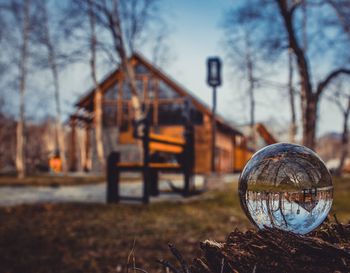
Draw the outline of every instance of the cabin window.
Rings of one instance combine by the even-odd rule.
[[[154,100],[157,96],[157,84],[155,79],[153,78],[149,78],[148,83],[148,87],[147,89],[148,93],[148,97],[150,100]]]
[[[104,99],[111,100],[116,100],[118,97],[118,84],[116,84],[112,86],[105,92],[104,97]]]
[[[191,110],[193,111],[192,114],[192,119],[191,117],[193,124],[199,125],[202,125],[203,123],[203,113],[196,109]]]
[[[179,125],[183,124],[183,109],[182,104],[174,103],[163,103],[158,105],[158,125]]]
[[[106,127],[113,127],[117,125],[117,106],[115,105],[104,105],[103,110],[103,126]]]
[[[160,81],[159,84],[159,96],[158,94],[159,99],[167,99],[180,98],[180,95],[170,87],[162,81]]]
[[[130,100],[132,96],[132,92],[131,91],[130,86],[127,80],[124,80],[123,83],[123,100]],[[143,95],[143,83],[142,79],[138,78],[140,79],[136,79],[136,86],[138,94],[141,100],[142,100],[144,96]]]
[[[184,123],[184,107],[183,103],[172,102],[170,103],[159,103],[158,108],[158,125],[183,125]],[[203,114],[199,111],[195,109],[193,109],[191,120],[192,123],[198,125],[203,124]]]
[[[120,131],[123,132],[128,131],[131,117],[130,117],[129,104],[127,103],[123,103],[122,106],[122,114],[120,127]]]
[[[148,74],[149,72],[149,71],[146,66],[143,66],[145,65],[139,63],[139,64],[136,65],[134,71],[135,69],[135,73],[138,74]]]

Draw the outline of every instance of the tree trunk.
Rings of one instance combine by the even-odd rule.
[[[84,171],[87,172],[91,171],[92,164],[91,147],[91,143],[90,141],[91,137],[90,132],[91,134],[91,127],[89,123],[87,123],[85,129],[85,160]]]
[[[56,61],[56,54],[54,46],[51,40],[47,10],[46,3],[43,3],[42,7],[43,11],[44,23],[44,42],[47,48],[48,52],[48,63],[50,67],[52,73],[54,84],[54,94],[56,110],[56,119],[55,123],[56,123],[55,129],[56,139],[56,149],[58,149],[60,158],[62,162],[62,171],[67,174],[67,164],[65,152],[65,136],[64,129],[62,125],[61,118],[60,96],[59,79],[58,71]]]
[[[253,68],[253,63],[251,54],[250,49],[249,35],[247,33],[245,38],[246,40],[246,65],[248,81],[249,83],[248,92],[250,104],[250,126],[251,140],[254,148],[256,148],[255,124],[255,98],[254,94],[255,82]]]
[[[341,148],[342,151],[341,152],[340,160],[339,164],[335,173],[335,175],[340,176],[342,175],[343,168],[348,154],[348,120],[350,112],[350,98],[348,98],[348,104],[346,109],[343,114],[344,114],[343,127],[342,137]]]
[[[97,80],[96,63],[96,51],[97,39],[95,29],[95,18],[94,14],[92,10],[92,4],[91,0],[89,0],[89,11],[91,34],[90,44],[91,56],[90,62],[91,74],[93,81],[95,89],[94,104],[94,117],[95,133],[95,137],[96,147],[99,165],[99,170],[104,170],[105,166],[105,162],[103,142],[103,132],[102,119],[103,113],[102,104],[103,96],[102,91],[99,84]]]
[[[296,58],[298,71],[301,84],[301,111],[302,119],[303,137],[302,141],[304,145],[314,150],[315,144],[316,121],[317,115],[317,108],[318,96],[314,95],[312,86],[311,81],[309,68],[305,53],[299,44],[297,39],[292,20],[293,15],[289,9],[288,5],[286,0],[276,0],[279,6],[280,12],[283,19],[286,30],[288,35],[289,45],[292,50]]]
[[[135,120],[139,120],[143,118],[143,115],[141,107],[140,99],[137,91],[136,80],[134,69],[132,65],[129,61],[126,54],[125,49],[123,46],[118,49],[117,47],[117,49],[121,58],[122,66],[124,72],[131,92],[131,102],[134,112],[134,116]]]
[[[70,120],[71,134],[71,140],[70,159],[70,171],[73,172],[77,171],[77,148],[76,144],[77,136],[77,132],[76,125],[77,127],[77,122],[75,118],[71,118]]]
[[[103,97],[101,89],[99,85],[95,83],[95,87],[97,88],[95,93],[94,102],[94,108],[95,114],[94,112],[95,133],[96,148],[99,164],[99,168],[102,172],[104,170],[105,166],[104,148],[103,145],[103,136],[102,115],[102,101]]]
[[[116,51],[119,56],[121,60],[121,66],[124,72],[129,85],[132,97],[131,98],[131,102],[133,107],[135,120],[139,120],[143,118],[143,113],[141,107],[140,99],[137,90],[136,79],[134,70],[132,65],[129,61],[127,56],[125,44],[124,40],[119,10],[119,1],[114,0],[114,11],[112,20],[111,24],[113,37],[114,39],[114,44]]]
[[[302,143],[305,146],[309,147],[311,149],[315,149],[316,128],[318,104],[318,100],[315,96],[311,96],[311,98],[309,98],[303,102],[302,103],[302,124],[303,128]]]
[[[17,128],[16,132],[17,136],[16,159],[16,167],[19,179],[25,177],[25,157],[24,153],[25,147],[24,124],[25,116],[24,118],[25,108],[25,94],[26,84],[27,68],[28,50],[30,18],[29,17],[29,0],[25,0],[23,6],[23,17],[22,40],[22,44],[20,60],[19,66],[20,74],[20,80],[19,87],[20,99],[19,120],[17,124]]]
[[[303,134],[302,144],[314,150],[315,146],[316,128],[317,118],[317,109],[320,96],[330,82],[341,74],[350,74],[350,70],[345,68],[338,68],[333,71],[322,81],[318,85],[314,93],[312,85],[311,76],[305,50],[307,45],[305,38],[304,44],[304,48],[300,47],[294,27],[293,22],[295,7],[290,8],[287,0],[275,0],[277,3],[280,11],[280,15],[282,16],[288,37],[289,46],[292,50],[296,58],[301,87],[301,111]],[[304,32],[306,32],[306,22],[303,28]],[[301,2],[297,2],[293,5],[304,4]],[[304,6],[304,12],[306,17],[306,7]]]
[[[288,88],[290,104],[291,116],[291,121],[289,133],[289,141],[294,144],[297,131],[296,116],[295,101],[295,97],[293,85],[293,60],[292,56],[293,56],[291,52],[288,52],[288,64],[289,68],[288,83]]]

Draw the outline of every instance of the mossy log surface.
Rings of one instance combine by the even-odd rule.
[[[201,243],[200,246],[203,253],[202,257],[195,258],[188,264],[184,260],[179,251],[170,245],[170,249],[180,264],[179,269],[165,261],[160,261],[164,266],[169,268],[170,272],[179,273],[217,273],[240,272],[309,272],[350,272],[350,224],[344,225],[337,223],[332,224],[326,223],[320,229],[306,236],[298,235],[288,232],[276,229],[267,228],[263,230],[255,231],[250,230],[244,233],[237,230],[231,232],[227,238],[226,242],[220,243],[208,240]]]

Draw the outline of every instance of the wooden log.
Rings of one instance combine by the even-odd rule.
[[[209,240],[204,241],[200,245],[203,253],[202,257],[193,258],[192,264],[188,265],[189,273],[222,273],[245,272],[327,272],[350,272],[350,224],[346,225],[336,224],[326,224],[315,232],[311,234],[304,236],[276,229],[268,228],[257,231],[248,231],[243,233],[238,230],[231,232],[227,238],[226,242],[220,243]],[[187,265],[182,257],[180,262],[182,269],[171,270],[171,272],[184,272],[183,267]],[[160,262],[165,265],[165,261]]]

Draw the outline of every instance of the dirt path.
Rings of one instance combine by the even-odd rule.
[[[14,186],[12,187],[6,186],[0,187],[0,206],[10,206],[24,204],[44,203],[49,202],[53,203],[74,202],[105,203],[106,197],[106,184],[104,183],[100,184],[72,186],[59,186],[55,187],[45,186],[22,186],[18,187]],[[142,185],[141,180],[137,182],[129,183],[122,183],[120,191],[122,195],[141,196],[142,194]],[[178,195],[170,195],[166,194],[152,199],[151,201],[161,201],[165,200],[180,201],[184,198]],[[195,180],[196,188],[202,188],[205,179],[201,176],[196,176]],[[165,190],[170,189],[167,180],[160,180],[160,190]],[[181,187],[183,183],[182,178],[176,178],[171,180],[174,185]],[[223,178],[224,180],[231,181],[231,178],[227,179]]]
[[[9,206],[23,204],[43,203],[50,202],[54,203],[71,202],[105,203],[106,195],[106,185],[104,182],[103,184],[71,186],[61,186],[55,187],[43,186],[7,187],[9,186],[0,187],[0,206]],[[122,195],[142,196],[142,186],[141,182],[123,183],[120,190]],[[158,197],[155,199],[178,199],[182,197],[172,195],[168,195],[164,196]],[[160,186],[161,189],[169,189],[167,181],[161,181]],[[173,182],[178,186],[181,186],[181,181],[174,180]]]

